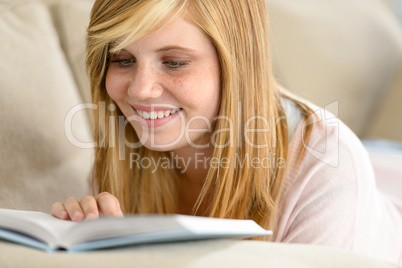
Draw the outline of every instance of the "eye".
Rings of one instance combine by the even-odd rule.
[[[186,65],[188,65],[188,62],[186,61],[163,61],[163,64],[167,66],[169,69],[176,70]]]
[[[113,63],[118,63],[119,66],[125,68],[123,67],[128,67],[132,65],[132,64],[136,62],[135,61],[134,59],[117,59],[110,61]]]

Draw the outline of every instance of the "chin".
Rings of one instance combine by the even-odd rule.
[[[148,149],[153,151],[166,152],[174,151],[179,149],[183,147],[182,142],[183,141],[176,141],[160,140],[155,139],[155,140],[148,139],[147,141],[143,143],[143,146]]]

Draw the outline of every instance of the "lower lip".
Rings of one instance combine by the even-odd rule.
[[[167,117],[160,118],[154,119],[145,119],[139,115],[137,111],[134,108],[134,111],[138,119],[138,122],[142,123],[140,124],[148,128],[157,128],[162,126],[166,124],[172,120],[177,117],[182,110],[181,109],[175,113],[170,115]]]

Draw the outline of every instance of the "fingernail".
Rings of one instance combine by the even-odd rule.
[[[65,211],[61,211],[60,213],[59,211],[59,218],[64,219],[66,218],[67,214]]]
[[[78,212],[77,211],[74,215],[73,220],[76,221],[81,221],[83,218],[84,217],[82,213]]]

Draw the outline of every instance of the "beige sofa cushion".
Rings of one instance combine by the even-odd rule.
[[[88,192],[88,186],[87,179],[91,164],[91,150],[85,150],[77,148],[69,142],[64,131],[65,117],[73,106],[81,102],[79,94],[59,44],[57,34],[54,29],[47,9],[42,3],[31,0],[0,0],[0,34],[2,41],[0,45],[0,83],[1,89],[0,108],[0,207],[31,210],[49,211],[52,202],[64,199],[69,196],[80,196]],[[73,132],[80,141],[88,137],[89,132],[84,111],[73,116]]]
[[[342,0],[332,1],[310,0],[303,1],[295,0],[266,0],[272,34],[271,39],[271,48],[273,56],[275,71],[280,82],[290,90],[322,107],[332,103],[338,101],[339,117],[361,137],[365,136],[372,123],[372,115],[377,112],[378,105],[386,93],[402,54],[402,30],[394,15],[382,1],[370,0]]]
[[[51,9],[53,13],[55,24],[59,34],[61,44],[66,56],[74,76],[77,85],[85,102],[91,102],[90,88],[89,81],[85,68],[85,58],[86,54],[85,47],[86,30],[89,23],[90,13],[94,0],[61,0],[56,4],[52,4]]]
[[[402,125],[401,121],[402,115],[402,103],[401,105],[402,97],[402,64],[401,64],[398,71],[396,76],[392,84],[391,89],[387,94],[384,100],[379,104],[379,110],[372,114],[373,124],[371,124],[367,137],[372,138],[380,138],[392,140],[397,141],[402,141]]]
[[[27,264],[34,264],[41,268],[52,267],[95,267],[99,268],[120,267],[161,267],[166,268],[189,267],[194,268],[217,267],[221,268],[226,267],[234,268],[239,267],[258,267],[293,268],[353,268],[397,268],[397,266],[367,257],[359,255],[343,250],[311,245],[276,243],[257,241],[234,241],[224,240],[181,243],[170,243],[158,245],[149,245],[119,248],[118,250],[106,250],[71,254],[64,252],[57,252],[51,254],[23,246],[0,241],[0,266],[5,268],[12,267],[23,267]]]

